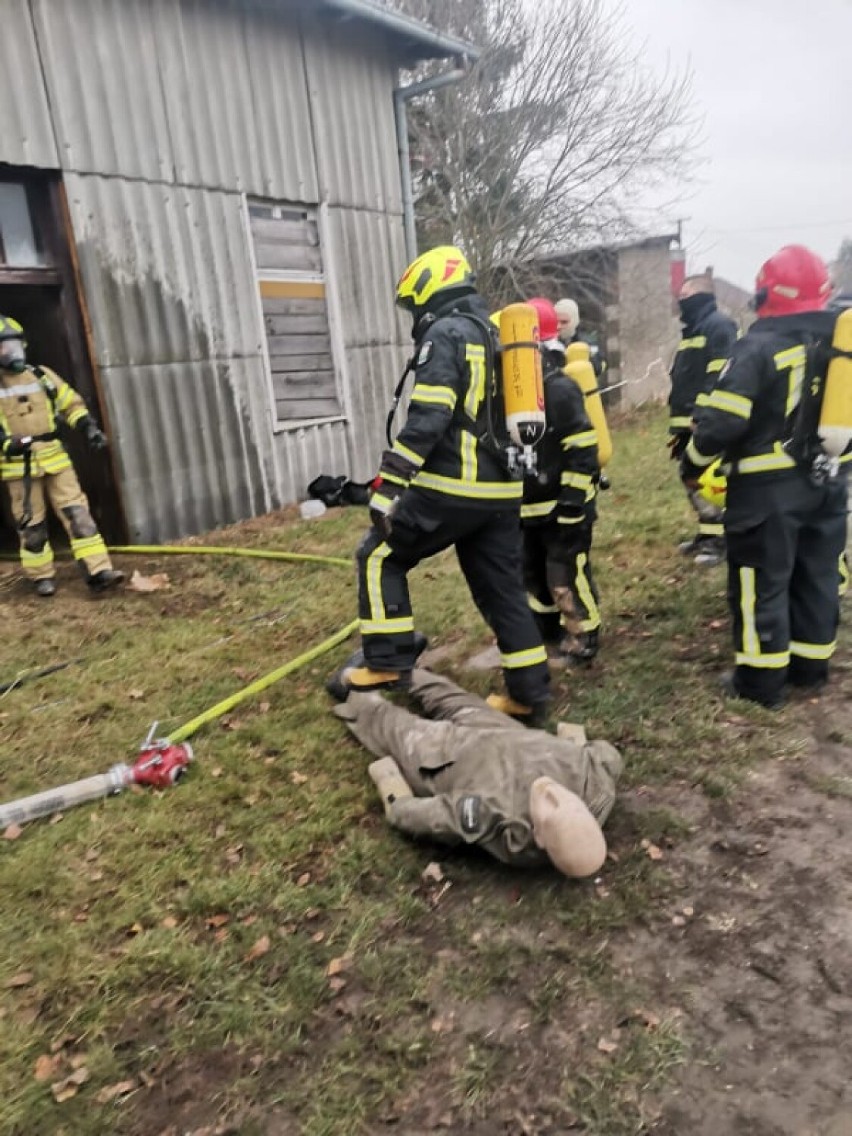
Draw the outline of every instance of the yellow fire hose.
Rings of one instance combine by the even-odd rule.
[[[125,554],[173,555],[200,554],[215,554],[286,561],[324,563],[348,567],[352,567],[353,561],[347,558],[271,550],[216,546],[184,546],[134,545],[128,546],[110,545],[109,552]]]
[[[182,742],[203,725],[219,717],[246,699],[262,691],[282,678],[317,658],[347,639],[359,627],[356,619],[322,642],[273,671],[249,684],[198,715],[169,735],[169,740],[174,743]]]

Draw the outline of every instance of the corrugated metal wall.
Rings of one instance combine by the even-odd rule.
[[[2,132],[0,144],[0,160],[8,163],[41,167],[56,167],[59,163],[35,35],[30,20],[28,0],[0,0],[0,26],[4,30],[0,37],[0,107],[2,111]]]
[[[321,472],[369,476],[382,445],[385,411],[404,357],[403,335],[391,301],[394,283],[405,264],[392,103],[396,67],[381,41],[356,24],[320,25],[308,6],[264,6],[231,0],[31,0],[32,26],[26,0],[0,0],[0,13],[10,12],[12,35],[0,38],[0,90],[5,114],[0,160],[63,168],[100,376],[118,456],[124,504],[134,539],[154,540],[208,528],[303,497],[309,480]],[[348,422],[277,429],[242,195],[326,207],[328,244],[323,250]]]

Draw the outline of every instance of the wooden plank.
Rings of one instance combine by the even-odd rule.
[[[329,332],[328,316],[324,310],[316,314],[306,315],[293,315],[265,316],[264,322],[267,335],[271,337],[295,335],[321,335],[328,336]]]
[[[286,244],[313,247],[319,247],[319,236],[316,220],[306,218],[301,221],[282,219],[259,218],[253,217],[250,224],[253,240],[258,242]]]
[[[260,279],[259,284],[260,295],[263,299],[272,298],[325,298],[325,284],[321,282],[266,280]]]
[[[330,372],[299,372],[277,375],[273,375],[273,387],[276,399],[319,397],[337,397],[337,387],[334,374]]]
[[[290,270],[316,272],[322,272],[322,257],[318,247],[312,248],[304,246],[255,242],[255,258],[258,271],[269,270]]]
[[[270,356],[270,368],[273,375],[297,372],[314,372],[329,371],[333,369],[332,358],[330,354],[311,356]]]
[[[336,399],[305,399],[307,400],[276,401],[276,413],[279,421],[286,421],[302,419],[332,417],[341,416],[341,407]]]
[[[303,354],[313,356],[320,354],[330,354],[330,339],[327,335],[291,335],[267,336],[267,344],[270,356],[287,355],[291,356]]]
[[[263,297],[262,302],[262,308],[264,316],[290,315],[302,315],[327,314],[327,309],[325,298],[307,299],[294,298],[290,299]]]

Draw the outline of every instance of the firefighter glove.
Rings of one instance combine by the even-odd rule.
[[[108,444],[107,437],[94,420],[87,414],[80,422],[79,427],[83,433],[87,444],[92,450],[99,451],[105,449]]]
[[[5,457],[9,458],[22,457],[30,450],[33,440],[31,436],[12,435],[3,445],[2,449]]]
[[[671,460],[680,460],[684,453],[689,442],[691,435],[689,431],[679,431],[670,435],[667,443],[670,453],[669,455]]]
[[[392,528],[392,518],[405,487],[394,482],[386,481],[379,474],[371,484],[372,491],[369,501],[369,512],[372,524],[382,538],[386,539],[390,536]]]

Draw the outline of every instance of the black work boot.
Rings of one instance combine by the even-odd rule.
[[[35,581],[34,589],[37,595],[44,598],[52,597],[56,591],[56,586],[54,578],[42,578]]]
[[[120,570],[109,568],[111,569],[104,569],[90,576],[87,581],[88,587],[94,592],[101,592],[116,587],[124,581],[125,577],[124,573]]]
[[[567,664],[590,664],[597,654],[599,643],[599,628],[586,632],[582,632],[575,637],[566,636],[561,647],[564,659]]]
[[[775,712],[784,708],[786,700],[783,692],[771,696],[759,697],[755,694],[751,694],[741,690],[737,683],[734,671],[727,671],[720,676],[719,681],[721,692],[725,698],[740,699],[753,702]]]

